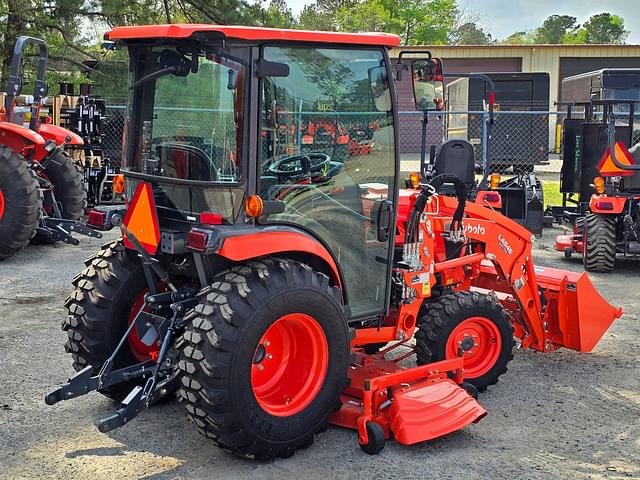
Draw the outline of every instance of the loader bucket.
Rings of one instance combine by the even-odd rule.
[[[450,379],[433,383],[427,382],[415,385],[410,388],[395,394],[393,402],[386,415],[390,422],[390,426],[398,443],[409,445],[437,438],[461,429],[472,423],[476,423],[486,415],[486,410],[460,386]]]
[[[622,315],[622,309],[611,305],[604,299],[593,285],[586,273],[571,272],[558,269],[534,267],[539,286],[543,291],[548,299],[557,299],[549,302],[547,308],[556,310],[545,313],[545,318],[555,319],[560,333],[553,341],[560,346],[583,352],[588,352],[592,351],[614,320]]]

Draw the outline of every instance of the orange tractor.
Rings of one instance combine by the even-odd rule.
[[[94,237],[102,236],[79,221],[84,216],[86,204],[86,194],[82,169],[63,149],[68,145],[83,146],[83,141],[79,136],[61,127],[40,122],[40,105],[48,90],[45,80],[47,57],[46,43],[40,39],[22,36],[16,42],[10,67],[11,71],[3,113],[0,117],[0,260],[12,256],[28,244],[30,240],[46,243],[61,241],[73,244],[80,243],[71,234],[75,232]],[[22,64],[24,51],[31,44],[39,49],[37,77],[35,81],[28,128],[15,113],[14,102],[16,97],[21,94],[23,86]]]
[[[400,45],[396,35],[331,33],[212,25],[114,27],[106,37],[129,50],[132,80],[125,136],[123,169],[129,201],[125,219],[113,218],[124,234],[87,260],[66,303],[69,314],[63,326],[76,375],[44,398],[49,405],[94,391],[123,402],[115,412],[97,423],[103,433],[124,425],[155,402],[177,391],[193,424],[217,445],[238,455],[255,458],[286,457],[313,443],[314,436],[330,423],[355,430],[364,452],[379,453],[390,436],[407,445],[439,437],[477,422],[488,412],[477,402],[477,392],[496,382],[506,370],[516,341],[523,347],[547,353],[562,347],[589,352],[622,310],[610,306],[592,286],[587,275],[534,267],[530,232],[482,204],[468,202],[465,182],[445,171],[417,189],[400,191],[395,76],[403,67],[390,61],[389,49]],[[262,168],[264,131],[274,131],[267,110],[276,105],[287,111],[311,109],[330,89],[342,92],[336,110],[353,112],[378,126],[375,149],[368,155],[351,158],[323,182],[300,181],[313,165],[302,153],[295,167],[280,170],[277,176]],[[438,88],[423,88],[421,102],[436,106]],[[455,197],[437,193],[443,184],[452,186]],[[179,140],[174,129],[187,130]],[[427,58],[436,71],[439,63]]]

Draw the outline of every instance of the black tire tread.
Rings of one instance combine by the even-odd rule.
[[[586,236],[584,239],[584,249],[583,262],[585,270],[595,272],[610,272],[614,269],[616,252],[616,220],[615,216],[588,212],[584,222],[584,229]]]
[[[473,291],[460,291],[442,296],[437,300],[428,304],[420,313],[417,323],[418,328],[415,333],[416,345],[415,351],[417,364],[422,365],[445,359],[438,351],[438,345],[445,333],[445,328],[455,315],[466,312],[477,306],[489,309],[501,322],[505,322],[513,334],[513,328],[510,317],[494,296]],[[512,335],[510,339],[511,343],[508,353],[501,365],[494,369],[485,383],[478,384],[472,379],[466,380],[482,391],[488,386],[496,384],[500,376],[506,373],[508,369],[508,364],[513,358],[513,349],[515,342]]]
[[[67,332],[68,338],[65,344],[65,350],[72,355],[74,370],[79,371],[89,365],[95,370],[99,370],[105,361],[112,354],[111,345],[105,339],[109,338],[111,327],[107,310],[116,299],[116,294],[124,281],[134,270],[136,263],[132,262],[122,240],[120,239],[104,245],[100,251],[86,262],[86,267],[72,281],[74,289],[65,302],[68,313],[67,317],[62,323],[62,329]],[[126,389],[107,389],[100,391],[107,396],[119,400]]]
[[[79,163],[71,158],[68,154],[61,149],[56,148],[45,162],[46,166],[43,172],[50,178],[55,190],[56,201],[61,204],[61,214],[63,219],[78,220],[84,217],[87,204],[87,195],[84,183],[84,178],[82,169]]]
[[[42,203],[41,196],[37,181],[33,172],[22,156],[5,146],[0,146],[0,188],[3,193],[5,205],[4,213],[0,221],[0,260],[12,256],[25,247],[33,236],[40,219]]]
[[[185,404],[189,418],[198,428],[201,434],[209,438],[222,449],[243,457],[266,459],[277,457],[286,458],[294,454],[296,450],[312,445],[314,434],[326,428],[329,412],[317,428],[295,441],[276,447],[268,445],[252,436],[241,424],[231,408],[226,378],[229,367],[229,354],[237,349],[242,320],[247,321],[246,316],[234,314],[236,310],[245,312],[253,310],[265,300],[270,293],[286,288],[303,285],[323,291],[342,307],[342,297],[339,289],[331,285],[327,276],[302,263],[293,260],[267,257],[236,266],[217,275],[211,285],[200,292],[201,301],[188,316],[181,358],[178,364],[182,380],[179,397]],[[345,370],[344,386],[348,383]]]

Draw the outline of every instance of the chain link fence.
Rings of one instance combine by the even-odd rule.
[[[445,111],[424,113],[415,111],[403,111],[399,113],[398,135],[400,156],[403,162],[416,162],[420,159],[422,123],[427,120],[426,136],[427,156],[432,145],[437,150],[446,140],[463,138],[473,144],[476,166],[481,170],[488,145],[488,168],[492,171],[513,171],[517,173],[531,171],[535,165],[544,165],[561,153],[561,132],[558,127],[567,115],[567,111],[495,111],[493,127],[489,128],[489,115],[487,111],[477,110],[461,112]],[[377,141],[386,121],[385,115],[368,112],[302,112],[280,116],[278,130],[271,132],[274,142],[263,142],[263,158],[289,153],[294,154],[315,151],[342,158],[365,156],[383,146]],[[103,132],[103,156],[113,165],[119,165],[121,160],[123,131],[126,106],[107,101]],[[197,135],[199,123],[192,118],[179,123],[170,111],[154,121],[154,129],[159,128],[167,135]],[[572,117],[583,117],[583,112],[573,111]],[[207,125],[207,132],[211,133],[212,127]],[[490,131],[490,140],[486,140]]]
[[[489,112],[479,110],[462,112],[452,111],[428,112],[426,116],[421,112],[411,111],[400,112],[399,127],[400,150],[402,159],[407,161],[418,160],[420,155],[422,123],[426,118],[427,124],[426,135],[427,153],[432,145],[437,150],[445,140],[462,139],[469,141],[474,146],[475,162],[478,168],[482,167],[485,155],[490,171],[512,171],[519,173],[533,171],[534,165],[546,165],[554,154],[559,153],[561,135],[556,126],[561,124],[565,112],[545,111],[495,111],[493,125],[489,126]]]

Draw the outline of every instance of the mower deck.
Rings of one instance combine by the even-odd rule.
[[[393,435],[398,443],[409,445],[437,438],[477,422],[488,413],[472,396],[477,394],[471,385],[462,383],[463,357],[411,368],[404,367],[399,363],[413,352],[399,356],[393,360],[385,360],[385,354],[404,343],[394,345],[379,353],[372,355],[356,352],[349,372],[350,384],[341,395],[341,409],[330,416],[330,422],[338,426],[358,430],[359,442],[366,452],[366,446],[381,439],[372,439],[367,430],[367,424],[373,422],[381,427],[385,440]],[[373,453],[377,453],[385,446],[383,441],[381,445],[375,445]]]

